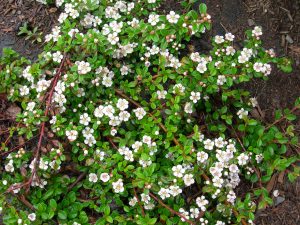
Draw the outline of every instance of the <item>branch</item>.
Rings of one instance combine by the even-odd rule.
[[[43,121],[40,127],[39,138],[38,144],[34,154],[34,156],[33,161],[34,159],[33,167],[30,178],[27,182],[12,186],[9,187],[5,193],[10,192],[18,188],[27,187],[27,193],[29,190],[32,182],[36,175],[37,171],[37,166],[38,160],[40,156],[40,152],[45,131],[45,126],[46,122],[44,121]],[[51,84],[51,88],[49,92],[49,95],[46,102],[46,108],[43,116],[47,117],[48,115],[51,103],[55,88],[62,72],[63,67],[66,59],[66,53],[65,53],[58,69]]]
[[[149,192],[149,195],[162,206],[167,209],[173,214],[175,214],[180,217],[186,222],[192,225],[194,225],[196,224],[192,221],[187,219],[185,216],[171,208],[160,200],[160,199],[156,197],[153,193]]]
[[[88,173],[84,172],[82,173],[77,177],[76,181],[71,184],[68,188],[68,192],[75,186],[83,179],[84,179],[87,174]]]
[[[18,200],[20,201],[29,208],[33,211],[35,211],[35,209],[33,205],[26,199],[24,195],[19,195],[21,196],[17,196]]]
[[[284,120],[285,118],[286,120],[286,115],[283,115],[282,117],[277,120],[276,120],[271,124],[266,127],[265,130],[267,130],[278,123]],[[299,110],[299,106],[295,106],[290,112],[290,113],[295,112],[298,108]]]
[[[145,217],[145,212],[143,207],[141,203],[139,198],[138,197],[137,192],[136,194],[136,190],[137,189],[133,188],[135,199],[136,197],[139,206],[140,206],[142,213],[143,217]]]

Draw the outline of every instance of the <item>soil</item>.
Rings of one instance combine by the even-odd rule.
[[[244,31],[257,25],[262,26],[264,33],[262,39],[266,48],[273,48],[278,56],[286,56],[294,60],[294,68],[293,72],[289,74],[285,74],[279,71],[275,68],[267,81],[255,80],[241,86],[243,88],[251,92],[253,96],[257,97],[262,112],[261,116],[265,122],[270,122],[274,121],[274,113],[276,109],[291,108],[296,98],[300,97],[300,0],[201,0],[208,5],[208,13],[212,16],[213,22],[212,30],[206,33],[204,37],[200,40],[193,40],[193,44],[198,51],[207,51],[207,44],[212,36],[218,34],[223,34],[228,31],[234,34],[237,40],[236,43],[238,47],[244,38]],[[26,21],[31,28],[38,27],[38,31],[46,34],[54,25],[59,11],[53,6],[47,6],[37,3],[33,0],[0,0],[0,56],[3,47],[11,47],[22,55],[33,60],[36,59],[42,48],[42,44],[32,44],[32,40],[25,40],[25,37],[18,36],[19,29]],[[284,173],[276,175],[270,191],[279,190],[280,198],[273,198],[277,205],[257,212],[256,224],[269,225],[293,225],[300,224],[300,178],[296,182],[292,184],[288,182]],[[4,95],[0,95],[0,133],[10,125],[11,121],[6,121],[5,118],[8,109],[13,106],[6,101]],[[167,0],[161,9],[165,11],[176,10],[181,10],[180,1],[172,0]],[[300,131],[300,120],[296,124],[296,130]],[[241,194],[243,189],[238,189]]]

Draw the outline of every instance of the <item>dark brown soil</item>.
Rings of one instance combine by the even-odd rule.
[[[34,0],[0,0],[0,56],[2,53],[2,49],[5,47],[10,47],[30,59],[35,59],[41,51],[42,47],[42,43],[38,44],[33,44],[34,39],[26,40],[24,36],[18,36],[19,29],[26,23],[27,23],[30,30],[32,30],[36,27],[38,28],[38,32],[42,32],[45,34],[50,31],[56,20],[58,13],[58,9],[54,7],[48,6],[43,5],[38,3]]]
[[[194,40],[193,43],[198,51],[208,50],[205,44],[212,35],[223,34],[227,31],[232,32],[236,37],[238,45],[244,38],[244,32],[256,25],[262,26],[264,31],[263,39],[265,48],[274,48],[277,54],[281,56],[287,56],[294,60],[294,71],[289,74],[285,74],[274,68],[273,72],[268,81],[256,80],[249,82],[241,87],[248,90],[257,98],[264,115],[262,119],[266,122],[270,122],[274,120],[274,113],[276,109],[282,109],[288,107],[292,107],[296,98],[300,96],[300,0],[202,0],[208,7],[208,13],[211,14],[213,21],[213,29],[205,35],[202,40]],[[18,52],[34,60],[41,51],[42,45],[32,44],[30,40],[25,42],[25,37],[21,37],[17,36],[20,26],[27,22],[31,28],[37,27],[40,32],[47,33],[54,24],[58,13],[57,9],[52,6],[45,6],[35,2],[34,0],[0,0],[0,56],[3,47],[11,47]],[[267,209],[257,212],[257,217],[256,224],[269,225],[293,225],[300,224],[300,180],[292,184],[288,182],[285,176],[278,176],[274,183],[272,190],[279,190],[280,196],[283,202]],[[0,95],[0,117],[0,134],[7,129],[11,122],[4,120],[6,110],[11,106],[4,99],[4,95]],[[166,0],[161,10],[168,12],[171,10],[181,10],[180,1],[176,0]],[[300,132],[300,121],[295,128]],[[239,193],[243,194],[240,188]]]

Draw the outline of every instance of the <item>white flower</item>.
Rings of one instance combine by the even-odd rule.
[[[158,194],[163,200],[170,197],[170,194],[168,189],[162,188],[161,188],[159,192],[158,193]]]
[[[134,197],[129,201],[129,205],[133,207],[133,205],[134,207],[137,202],[138,202],[136,197]]]
[[[192,174],[186,174],[185,176],[184,174],[183,180],[186,186],[190,186],[191,184],[195,183],[195,181]]]
[[[101,104],[100,106],[97,107],[94,112],[94,116],[98,118],[102,118],[104,114],[103,112],[104,108]]]
[[[112,107],[114,106],[108,105],[104,107],[103,110],[104,115],[108,116],[109,118],[113,118],[114,117],[115,109]]]
[[[147,194],[142,193],[141,196],[141,201],[146,202],[144,203],[149,203],[151,198],[149,198],[151,197]]]
[[[111,87],[113,83],[112,80],[112,78],[108,76],[104,76],[102,82],[102,84],[106,87]]]
[[[87,126],[91,120],[91,119],[87,113],[82,114],[84,115],[80,115],[80,119],[79,123],[84,125]]]
[[[96,174],[94,173],[90,173],[89,176],[89,181],[95,183],[98,181],[98,178]]]
[[[79,16],[79,12],[75,9],[71,9],[69,15],[74,19],[78,17]]]
[[[60,63],[63,58],[63,56],[60,51],[56,51],[58,52],[53,53],[52,58],[53,56],[53,61],[59,63]]]
[[[159,90],[157,91],[158,99],[165,99],[167,93],[168,92],[164,90],[162,91]]]
[[[200,62],[197,67],[196,69],[199,73],[203,73],[207,71],[207,68],[206,63]]]
[[[200,196],[202,197],[197,197],[196,199],[196,203],[198,206],[202,211],[206,211],[206,204],[207,206],[209,202],[207,202],[209,201],[205,199],[205,196]]]
[[[151,137],[146,135],[144,135],[142,139],[143,143],[148,144],[146,145],[151,146]]]
[[[36,219],[36,214],[34,213],[32,213],[28,215],[28,219],[31,221],[35,221]]]
[[[264,63],[257,62],[255,64],[254,62],[253,69],[257,72],[262,72],[263,64]]]
[[[237,113],[238,117],[241,119],[246,118],[248,114],[248,110],[247,112],[244,108],[241,108]]]
[[[223,75],[219,75],[217,81],[217,85],[223,85],[226,81],[226,77]]]
[[[250,105],[251,103],[252,107],[257,107],[258,106],[258,102],[256,98],[254,97],[253,97],[249,99],[250,101]]]
[[[43,91],[47,90],[47,89],[51,83],[51,80],[47,81],[43,79],[41,80],[39,80],[36,85],[36,91],[39,93]]]
[[[136,108],[138,109],[134,109],[133,111],[138,119],[139,120],[144,119],[142,118],[146,115],[146,111],[142,108]]]
[[[263,159],[263,155],[261,154],[259,154],[255,156],[255,158],[257,162],[257,163],[261,163],[261,162]]]
[[[5,166],[5,170],[8,172],[12,172],[10,173],[14,172],[13,160],[12,162],[12,160],[7,164]]]
[[[202,151],[203,152],[198,152],[197,155],[197,161],[201,163],[202,163],[206,162],[208,158],[208,154],[207,153]]]
[[[121,74],[121,75],[125,76],[123,75],[128,75],[129,71],[130,73],[130,68],[128,66],[124,65],[123,65],[120,70]]]
[[[224,37],[219,35],[216,35],[215,38],[215,42],[218,44],[220,44],[224,42]]]
[[[235,53],[237,51],[233,48],[235,47],[229,46],[227,46],[226,49],[226,55],[232,55],[232,57]]]
[[[81,62],[77,62],[75,63],[78,67],[78,73],[81,74],[86,74],[90,72],[91,71],[91,67],[89,62],[79,61]]]
[[[103,173],[100,175],[100,179],[104,182],[106,182],[110,180],[110,175],[107,173]]]
[[[86,137],[85,138],[84,143],[91,147],[95,144],[96,144],[96,140],[95,140],[94,136],[90,135]]]
[[[237,165],[233,164],[232,163],[229,167],[229,171],[233,173],[238,173],[239,171],[239,169]]]
[[[193,92],[192,90],[191,94],[190,99],[191,100],[195,103],[197,103],[198,100],[200,100],[201,96],[200,92]]]
[[[230,190],[227,196],[227,201],[231,203],[232,204],[234,204],[236,198],[236,194],[231,190],[231,192]]]
[[[71,37],[75,36],[76,33],[79,33],[79,30],[75,28],[76,29],[71,29],[68,33],[69,36]]]
[[[176,24],[177,23],[179,18],[181,17],[173,11],[170,11],[170,12],[166,17],[169,22],[169,23],[173,23]]]
[[[204,144],[204,148],[208,150],[213,150],[214,146],[214,142],[212,140],[208,139],[207,139],[203,142]]]
[[[117,181],[112,183],[113,187],[115,193],[120,193],[124,191],[124,188],[122,179],[120,179]]]
[[[119,42],[119,38],[117,32],[112,33],[108,34],[107,40],[113,45],[115,45]]]
[[[184,107],[184,111],[189,114],[191,114],[193,111],[192,104],[189,102],[187,102]]]
[[[174,197],[182,193],[182,188],[181,190],[179,186],[170,186],[169,189],[169,193]]]
[[[215,146],[218,148],[223,148],[225,144],[224,139],[222,137],[218,137],[220,138],[215,139]]]
[[[47,170],[48,168],[48,161],[45,161],[41,158],[39,162],[39,168],[43,170]]]
[[[30,111],[34,111],[33,110],[36,104],[35,102],[29,102],[26,108],[26,110]]]
[[[26,86],[22,86],[19,88],[20,94],[21,96],[25,96],[29,94],[29,88]]]
[[[180,84],[175,84],[173,88],[173,93],[175,94],[179,93],[183,94],[185,92],[185,88],[182,84],[178,83]]]
[[[117,107],[118,108],[122,111],[128,108],[128,104],[129,104],[127,100],[125,99],[118,99],[118,101],[116,105]]]
[[[235,37],[232,33],[226,33],[225,35],[225,39],[229,41],[233,41]]]
[[[173,175],[176,177],[182,178],[184,173],[185,173],[185,167],[184,169],[182,165],[176,165],[178,166],[174,166],[172,167]]]
[[[150,14],[148,19],[148,23],[149,23],[153,26],[155,26],[159,21],[159,15],[154,14]]]
[[[128,121],[130,117],[130,113],[126,111],[122,111],[118,114],[120,115],[118,116],[120,121]]]
[[[262,35],[262,28],[258,26],[254,27],[254,28],[252,32],[252,36],[258,37]]]
[[[243,153],[239,155],[238,158],[238,164],[241,165],[246,165],[249,159],[249,156],[247,154]]]
[[[186,211],[182,208],[180,208],[179,211],[186,219],[189,219],[190,218],[189,214],[190,213]],[[185,219],[183,218],[181,218],[181,221],[185,222]]]
[[[192,218],[198,218],[200,212],[198,208],[190,208],[191,219]]]
[[[78,132],[76,130],[72,130],[68,131],[67,129],[66,134],[66,135],[69,140],[70,142],[71,140],[71,142],[76,140],[78,135]]]
[[[134,152],[137,152],[138,151],[141,146],[142,148],[143,143],[138,141],[137,141],[133,144],[132,145],[133,150],[134,148]],[[150,144],[151,142],[151,137],[150,139]]]

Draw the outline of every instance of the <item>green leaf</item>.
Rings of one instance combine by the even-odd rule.
[[[63,220],[66,220],[67,218],[67,213],[65,211],[61,210],[58,212],[58,217]]]
[[[207,8],[206,4],[202,3],[199,5],[199,10],[201,14],[206,14],[207,10]]]

